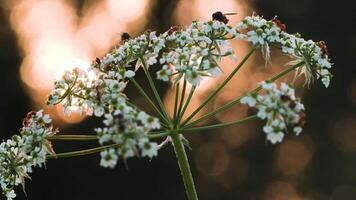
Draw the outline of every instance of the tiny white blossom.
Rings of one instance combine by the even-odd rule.
[[[141,155],[144,157],[146,157],[146,156],[150,158],[155,157],[153,156],[157,156],[158,147],[157,143],[147,141],[149,140],[145,138],[144,138],[140,140],[139,145],[142,151]]]
[[[94,110],[94,115],[98,117],[100,117],[104,115],[105,111],[103,107],[101,106],[96,106]]]
[[[100,164],[102,167],[109,168],[114,168],[116,165],[118,160],[118,156],[116,154],[115,149],[114,149],[110,148],[112,149],[102,151],[100,154],[101,158]]]
[[[16,192],[15,194],[14,190],[11,190],[7,192],[6,193],[7,200],[11,200],[16,197]]]
[[[131,78],[135,76],[135,72],[131,70],[127,70],[125,73],[125,77],[130,78]]]
[[[192,85],[197,86],[199,85],[202,79],[202,78],[197,71],[193,70],[187,70],[186,75],[187,81],[192,84]]]
[[[256,100],[253,98],[249,96],[246,96],[242,98],[240,102],[243,104],[247,104],[248,106],[253,107],[256,105]]]
[[[273,144],[279,143],[282,142],[284,137],[284,133],[283,132],[279,132],[277,133],[273,133],[267,134],[267,139]]]
[[[169,76],[172,75],[173,72],[172,69],[169,68],[168,65],[164,65],[161,70],[157,72],[157,79],[165,81],[169,81]]]

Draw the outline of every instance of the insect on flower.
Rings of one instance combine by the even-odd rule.
[[[275,23],[281,30],[282,31],[284,31],[285,33],[286,29],[286,25],[285,24],[281,22],[282,21],[276,18],[278,17],[276,17],[271,20],[271,21]]]
[[[121,34],[121,41],[125,42],[126,41],[130,39],[132,37],[128,34],[130,33],[124,32]]]
[[[180,27],[178,26],[174,26],[170,27],[170,28],[167,32],[168,35],[172,35],[175,31],[176,32],[180,30]]]
[[[320,41],[318,42],[317,43],[317,44],[321,49],[323,55],[328,55],[328,49],[326,43],[324,41]]]
[[[222,23],[227,24],[229,20],[226,16],[227,15],[235,15],[238,13],[223,13],[219,11],[216,12],[212,14],[212,19],[217,21],[224,22]]]

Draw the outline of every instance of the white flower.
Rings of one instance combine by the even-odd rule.
[[[247,104],[248,106],[253,107],[256,105],[256,101],[255,98],[253,98],[249,96],[246,96],[242,98],[240,102],[243,104]]]
[[[299,126],[295,127],[294,126],[293,132],[298,136],[302,131],[302,127],[297,127]]]
[[[323,79],[322,77],[322,82],[326,88],[330,85],[330,78],[328,77],[324,77]]]
[[[264,126],[263,129],[264,132],[268,134],[273,133],[273,127],[271,126]]]
[[[94,110],[94,115],[98,117],[100,117],[104,115],[105,111],[105,109],[101,106],[96,106]]]
[[[110,126],[113,122],[114,119],[112,115],[110,114],[105,114],[105,120],[103,120],[103,123],[108,126]]]
[[[158,148],[157,150],[158,146],[157,143],[147,141],[149,140],[145,138],[144,138],[140,140],[139,145],[141,149],[142,152],[141,153],[142,156],[144,157],[148,156],[147,157],[151,158],[155,156],[157,156],[157,152]]]
[[[187,70],[186,73],[186,78],[188,82],[195,86],[199,86],[200,82],[202,79],[202,78],[197,71],[193,70]]]
[[[268,140],[273,144],[274,144],[282,142],[284,137],[284,133],[283,132],[279,132],[277,133],[273,133],[267,134],[267,140]]]
[[[169,81],[169,76],[172,75],[172,71],[173,73],[172,69],[169,68],[168,65],[164,65],[161,70],[157,72],[157,79],[165,81]]]
[[[6,192],[6,194],[5,194],[7,198],[7,200],[11,200],[16,197],[16,192],[15,194],[14,190],[9,190],[11,191]]]
[[[150,56],[149,58],[148,56],[147,63],[148,65],[152,65],[156,63],[157,63],[157,61],[156,56]]]
[[[48,114],[46,114],[43,116],[43,120],[46,124],[50,124],[52,121],[52,120]]]
[[[116,166],[118,159],[118,155],[117,157],[115,149],[112,149],[112,148],[108,150],[105,150],[100,153],[101,157],[100,165],[103,167],[108,168],[114,168]]]
[[[318,58],[318,63],[322,66],[329,69],[331,68],[331,64],[327,58]]]
[[[280,42],[281,38],[280,40],[280,36],[279,34],[281,30],[277,27],[273,27],[271,28],[266,30],[267,40],[272,43],[275,42]]]
[[[135,76],[135,72],[131,70],[127,70],[125,73],[125,77],[127,78],[131,78]]]
[[[247,40],[251,42],[255,45],[263,45],[265,43],[265,39],[266,35],[263,31],[262,29],[258,29],[255,31],[250,31],[247,33],[248,37],[248,39]]]
[[[209,69],[206,71],[210,74],[212,75],[210,76],[216,77],[220,76],[221,72],[221,69],[218,67],[213,67]]]
[[[138,119],[140,119],[142,123],[146,128],[151,129],[158,129],[160,128],[160,124],[158,119],[153,117],[146,114],[145,112],[141,111],[138,116]]]

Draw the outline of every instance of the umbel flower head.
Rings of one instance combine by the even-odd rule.
[[[20,130],[20,135],[15,135],[10,139],[1,143],[0,146],[0,182],[2,193],[8,200],[10,200],[15,197],[14,187],[20,184],[24,187],[26,178],[30,178],[28,174],[32,172],[32,167],[42,167],[46,161],[46,156],[50,154],[53,155],[54,151],[50,142],[45,137],[51,136],[57,133],[57,130],[53,129],[51,124],[51,120],[49,116],[45,114],[44,115],[42,110],[37,112],[30,112],[25,119],[23,123],[23,126]]]
[[[43,167],[49,155],[65,156],[91,152],[100,153],[100,166],[108,168],[115,168],[120,158],[124,160],[135,156],[152,158],[157,155],[157,151],[167,142],[172,142],[184,176],[184,181],[190,181],[186,186],[194,188],[187,189],[190,199],[197,199],[184,148],[184,138],[181,134],[194,130],[206,130],[212,128],[219,128],[243,122],[257,117],[267,121],[263,129],[267,136],[267,140],[274,144],[282,141],[287,133],[300,134],[305,121],[304,106],[295,96],[294,89],[285,82],[278,87],[274,82],[262,82],[258,89],[242,98],[233,101],[194,121],[190,121],[201,109],[221,91],[256,49],[260,48],[267,65],[271,58],[271,46],[276,47],[293,60],[286,64],[287,69],[274,77],[280,77],[291,71],[296,70],[296,77],[304,74],[307,85],[314,79],[320,79],[327,88],[332,76],[329,71],[332,66],[325,43],[302,39],[299,34],[286,34],[286,26],[276,18],[268,21],[259,16],[246,17],[243,21],[235,26],[228,25],[227,13],[217,12],[212,15],[212,20],[206,22],[194,21],[187,28],[173,27],[161,34],[151,31],[147,31],[136,37],[132,37],[127,33],[122,34],[120,46],[116,47],[102,58],[96,58],[88,70],[76,68],[65,72],[61,78],[56,81],[47,102],[50,106],[62,104],[67,115],[76,112],[101,118],[103,125],[94,130],[96,135],[85,136],[87,139],[97,139],[101,147],[56,155],[48,138],[54,139],[57,130],[52,127],[50,118],[41,111],[29,113],[24,121],[20,134],[0,144],[0,183],[2,194],[9,200],[16,196],[14,189],[19,184],[23,185],[34,167]],[[203,102],[188,118],[181,122],[196,87],[200,86],[204,77],[216,77],[221,74],[220,61],[225,58],[235,58],[234,52],[230,44],[230,40],[241,39],[251,43],[254,47],[250,52],[235,68],[231,73]],[[235,105],[240,102],[257,110],[257,115],[231,122],[199,127],[198,123]],[[157,80],[171,83],[176,89],[176,94],[173,117],[169,116],[148,70],[154,70]],[[130,81],[145,98],[159,117],[157,118],[136,107],[124,93],[127,85]],[[135,80],[136,71],[143,69],[156,100],[153,100]],[[157,137],[168,137],[160,146],[150,139]],[[186,83],[192,85],[189,96],[184,98]],[[184,80],[184,85],[181,92],[178,82]],[[264,91],[258,93],[259,88]],[[75,136],[76,139],[84,137]]]
[[[267,62],[270,62],[270,47],[275,46],[281,48],[282,52],[294,59],[294,60],[286,64],[289,65],[293,65],[304,61],[304,66],[297,69],[296,72],[296,76],[304,75],[308,86],[314,78],[318,79],[320,78],[326,88],[329,86],[332,75],[329,71],[332,65],[328,56],[327,48],[324,42],[316,42],[309,40],[305,40],[298,34],[290,34],[285,32],[286,26],[279,20],[275,18],[269,21],[266,20],[259,16],[248,16],[243,21],[238,24],[236,28],[240,32],[239,36],[240,38],[250,42],[254,45],[261,48],[262,53]]]
[[[156,143],[148,141],[147,137],[147,133],[152,130],[160,128],[160,124],[158,119],[147,114],[128,104],[127,99],[123,92],[126,86],[126,79],[133,76],[135,72],[119,68],[115,70],[112,68],[107,71],[93,68],[91,72],[95,74],[95,79],[91,80],[88,72],[83,71],[76,69],[70,72],[65,72],[70,75],[66,75],[63,80],[57,81],[54,89],[49,98],[48,104],[55,104],[61,101],[66,112],[78,111],[98,117],[103,117],[103,123],[105,127],[95,129],[100,145],[109,144],[117,144],[116,147],[102,152],[102,156],[101,165],[105,167],[114,167],[119,156],[125,159],[138,155],[151,157],[157,154]],[[140,145],[144,139],[146,141],[145,145]],[[153,153],[146,153],[146,151],[153,151]],[[69,80],[65,77],[71,77]],[[64,84],[56,84],[60,82]],[[115,156],[111,155],[115,152]],[[148,146],[153,148],[146,148]],[[96,65],[95,67],[101,67]],[[99,63],[102,64],[101,60]]]
[[[95,130],[100,144],[116,144],[114,148],[106,150],[101,153],[101,166],[114,168],[119,157],[126,159],[134,156],[151,157],[157,155],[157,144],[148,140],[147,134],[152,130],[159,129],[161,126],[158,119],[147,114],[129,103],[127,97],[123,92],[126,87],[128,80],[135,75],[133,63],[138,68],[141,64],[137,64],[142,55],[144,60],[151,60],[153,65],[155,59],[162,47],[160,43],[160,39],[156,37],[154,32],[150,32],[133,39],[128,40],[120,47],[104,57],[103,59],[97,59],[89,71],[85,71],[78,69],[67,71],[65,75],[59,80],[55,82],[55,88],[51,93],[48,100],[48,105],[54,105],[62,102],[66,113],[77,111],[103,118],[104,127],[96,128]]]
[[[299,99],[295,97],[295,93],[294,89],[285,83],[281,83],[280,88],[277,88],[277,84],[273,83],[262,82],[260,84],[265,94],[252,93],[246,96],[241,99],[241,103],[257,109],[258,110],[257,117],[263,120],[266,120],[266,124],[263,128],[263,130],[267,135],[267,140],[274,144],[278,142],[282,142],[283,138],[286,133],[292,132],[298,135],[301,133],[305,118],[304,111],[304,106]]]

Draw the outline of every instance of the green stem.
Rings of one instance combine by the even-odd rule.
[[[215,116],[216,114],[227,110],[239,103],[242,97],[246,95],[244,95],[228,103],[209,113],[208,113],[196,120],[183,127],[184,128],[192,127],[193,126],[205,120]],[[285,70],[268,80],[269,82],[273,82],[280,78],[304,64],[304,61],[301,62]],[[260,91],[262,88],[263,87],[259,86],[249,92],[250,93],[252,93]]]
[[[147,65],[144,59],[142,57],[141,59],[141,63],[142,61],[144,71],[146,75],[150,86],[152,90],[160,108],[163,114],[166,118],[169,122],[170,120],[166,109],[155,86],[152,78],[148,70]]]
[[[77,141],[94,140],[98,140],[98,137],[95,135],[82,135],[84,134],[78,135],[71,135],[64,134],[60,135],[55,135],[46,137],[47,140],[64,140]],[[163,137],[171,135],[170,134],[170,133],[166,131],[158,131],[154,132],[149,132],[146,136],[150,139],[154,139]]]
[[[250,51],[243,59],[235,68],[223,82],[206,98],[204,100],[200,106],[195,110],[192,113],[182,124],[182,126],[183,126],[193,118],[203,107],[219,93],[225,86],[234,76],[245,63],[254,52],[256,49],[256,47],[250,50]]]
[[[110,144],[112,145],[108,145],[94,148],[83,150],[68,152],[64,153],[60,153],[53,155],[51,155],[47,156],[47,159],[51,159],[66,158],[79,156],[88,155],[100,152],[106,149],[119,147],[119,145],[117,144]]]
[[[181,97],[178,109],[176,118],[175,119],[175,128],[178,125],[179,121],[180,114],[183,106],[185,95],[185,94],[187,83],[186,79],[184,79],[184,81],[182,91]]]
[[[238,125],[252,120],[258,119],[257,115],[252,115],[254,116],[249,116],[245,118],[237,120],[236,120],[229,122],[223,123],[212,125],[205,126],[199,127],[189,128],[185,129],[181,129],[182,132],[191,132],[198,131],[209,130],[213,129],[222,128],[234,125]]]
[[[165,117],[157,107],[155,104],[150,98],[139,84],[132,78],[130,80],[138,90],[139,92],[153,108],[155,111],[165,123],[169,124],[169,122],[166,117]]]
[[[190,92],[187,99],[181,112],[182,113],[179,113],[178,123],[180,123],[181,120],[184,115],[185,112],[188,106],[190,101],[191,101],[191,99],[196,88],[196,86],[192,86],[190,90]]]
[[[98,140],[98,137],[95,135],[52,135],[54,136],[50,136],[46,137],[46,139],[51,140]]]
[[[179,83],[177,83],[176,85],[175,83],[176,90],[175,95],[174,110],[173,116],[173,120],[175,120],[177,116],[176,117],[177,113],[178,102],[179,90]]]
[[[173,133],[171,137],[172,137],[172,141],[174,146],[176,156],[178,160],[178,162],[183,180],[188,200],[198,200],[197,194],[195,188],[194,182],[191,171],[190,172],[190,167],[186,152],[182,141],[180,137],[181,137],[181,135],[177,133]]]
[[[159,133],[149,134],[147,135],[149,139],[153,139],[165,137],[170,135],[172,133],[168,132],[161,132]]]

